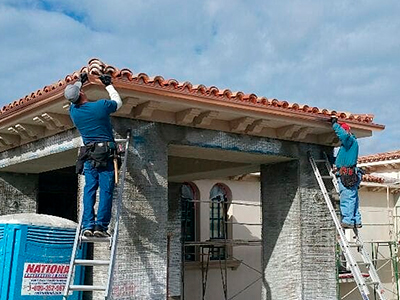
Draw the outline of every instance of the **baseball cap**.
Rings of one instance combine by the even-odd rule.
[[[80,91],[82,86],[82,82],[78,81],[73,84],[71,84],[67,85],[64,91],[64,94],[65,98],[73,103],[76,103],[78,100],[80,95]]]
[[[342,128],[348,132],[349,132],[351,128],[347,123],[343,122],[338,124],[342,127]]]

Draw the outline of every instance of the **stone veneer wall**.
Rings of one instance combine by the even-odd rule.
[[[123,137],[128,128],[132,128],[132,137],[127,168],[127,173],[122,206],[116,265],[114,275],[114,282],[112,298],[116,300],[131,300],[135,299],[146,300],[166,299],[167,249],[168,193],[168,144],[159,129],[161,124],[122,120],[116,124],[116,129]]]
[[[1,168],[16,164],[22,163],[72,149],[76,149],[80,145],[81,141],[79,134],[76,130],[69,130],[59,134],[12,149],[0,153],[0,214],[19,213],[35,213],[37,210],[37,201],[39,178],[38,174],[29,174],[2,172]],[[64,165],[66,167],[71,165]]]
[[[264,274],[262,300],[295,299],[311,299],[316,300],[336,299],[335,258],[335,234],[333,221],[330,216],[308,159],[307,152],[303,151],[298,154],[299,160],[261,166],[261,189],[263,220],[262,234],[263,238],[263,266]],[[299,146],[299,150],[309,150],[303,146]]]
[[[132,143],[129,149],[128,169],[123,200],[120,231],[114,276],[113,299],[124,300],[150,300],[167,299],[167,235],[172,234],[171,251],[179,251],[180,220],[180,206],[169,202],[177,199],[168,195],[168,145],[175,144],[289,157],[294,161],[262,166],[262,195],[264,224],[263,228],[264,284],[263,299],[336,299],[336,282],[334,278],[334,234],[332,225],[308,164],[306,151],[311,150],[318,154],[322,150],[320,146],[193,128],[127,119],[114,119],[114,127],[121,136],[125,136],[127,129],[132,129]],[[27,161],[35,150],[35,158],[75,148],[81,143],[75,129],[31,144],[30,148],[25,146],[0,155],[0,166]],[[24,212],[33,210],[36,196],[37,184],[37,175],[16,175],[2,173],[0,182],[2,195],[8,195],[21,201]],[[169,287],[172,297],[180,292],[180,253],[172,255],[169,270],[170,276]],[[320,224],[327,225],[325,229],[320,229]]]
[[[126,128],[133,128],[133,144],[130,149],[129,174],[125,191],[121,232],[119,241],[117,269],[114,279],[114,299],[166,299],[167,249],[167,234],[172,233],[172,249],[177,250],[170,262],[169,271],[170,275],[169,288],[172,296],[180,291],[180,254],[176,236],[180,229],[180,206],[173,203],[168,204],[168,199],[174,201],[174,197],[168,197],[168,144],[176,144],[290,157],[294,161],[266,166],[262,166],[262,182],[264,209],[264,267],[265,277],[269,285],[270,293],[266,285],[262,299],[325,299],[335,299],[336,283],[334,276],[334,233],[332,224],[327,216],[327,210],[320,195],[319,189],[308,164],[307,151],[311,150],[320,155],[322,147],[291,142],[233,134],[229,133],[133,120],[121,120],[116,125],[116,131],[122,135]],[[328,229],[322,231],[318,226],[323,223]],[[292,275],[285,277],[285,272]],[[273,202],[276,206],[269,207]]]
[[[182,218],[181,202],[180,193],[180,188],[181,184],[177,183],[169,183],[168,188],[168,233],[170,237],[170,241],[169,250],[170,254],[169,269],[169,296],[174,297],[178,297],[181,295],[183,288],[181,285],[182,280],[181,273],[182,250],[181,246],[182,238],[181,222]]]
[[[37,209],[38,179],[38,175],[34,174],[2,173],[0,171],[0,215],[23,213],[35,213]]]
[[[336,259],[335,260],[336,243],[336,229],[314,174],[306,155],[302,155],[299,161],[299,193],[301,201],[301,208],[300,212],[301,216],[302,266],[303,299],[324,300],[337,300]],[[321,163],[317,166],[321,167]]]

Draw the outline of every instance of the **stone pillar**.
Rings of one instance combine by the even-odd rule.
[[[335,229],[326,204],[305,153],[297,160],[269,165],[262,165],[261,170],[261,193],[263,217],[262,235],[263,239],[263,281],[262,300],[310,299],[317,300],[336,299],[335,244]]]
[[[336,232],[334,223],[314,174],[306,153],[299,158],[299,169],[300,173],[299,180],[299,188],[301,203],[301,231],[302,255],[303,299],[326,300],[330,299],[337,300],[336,260],[335,256],[336,248]],[[321,171],[325,168],[322,164],[317,164]],[[314,157],[319,158],[315,152]]]
[[[182,261],[182,243],[181,222],[182,218],[180,189],[181,183],[169,183],[168,188],[168,233],[170,237],[169,250],[169,283],[168,288],[170,297],[176,297],[176,299],[180,299],[181,293],[181,289],[182,275],[181,277],[182,267],[181,263]]]
[[[38,179],[38,174],[30,174],[10,173],[2,172],[0,175],[0,215],[23,213],[36,213],[37,209]]]
[[[261,189],[262,211],[263,222],[262,225],[262,241],[263,246],[262,255],[263,282],[262,287],[262,300],[279,300],[302,299],[302,277],[301,224],[301,209],[299,187],[299,165],[297,161],[286,162],[261,166]]]
[[[157,124],[141,122],[133,129],[128,161],[127,173],[120,221],[121,225],[119,233],[118,247],[116,255],[116,266],[113,278],[114,282],[112,297],[117,300],[132,300],[136,299],[145,300],[165,300],[167,291],[166,287],[167,279],[167,229],[168,207],[168,188],[167,184],[168,168],[168,157],[167,144],[162,137]],[[126,122],[128,126],[134,124]]]

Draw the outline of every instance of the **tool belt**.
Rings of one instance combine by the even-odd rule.
[[[359,180],[358,175],[356,168],[356,167],[352,166],[354,167],[341,167],[338,172],[339,174],[340,179],[342,183],[346,188],[350,188],[354,186],[358,183]]]
[[[76,174],[83,174],[84,164],[86,161],[90,161],[92,166],[96,168],[103,168],[107,167],[108,162],[114,158],[118,159],[119,155],[118,156],[115,142],[92,142],[80,147],[78,157],[76,164]],[[120,158],[119,160],[118,160],[120,165]]]

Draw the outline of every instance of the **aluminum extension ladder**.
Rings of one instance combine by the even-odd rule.
[[[104,300],[110,299],[112,280],[112,275],[114,267],[119,228],[119,224],[121,205],[124,187],[127,164],[128,150],[130,135],[128,131],[126,139],[117,139],[114,141],[118,144],[124,144],[124,155],[120,171],[120,177],[116,201],[115,223],[114,226],[112,236],[103,238],[82,236],[82,231],[81,227],[83,214],[81,209],[78,227],[77,228],[72,252],[67,279],[63,295],[63,300],[67,300],[71,292],[76,291],[104,291]],[[108,266],[108,270],[107,281],[105,285],[73,285],[73,280],[74,268],[77,266]],[[77,250],[84,243],[109,243],[110,247],[110,256],[103,260],[97,260],[78,259],[76,258]]]
[[[309,160],[313,169],[316,178],[323,194],[325,200],[335,224],[338,234],[338,241],[347,263],[354,278],[363,300],[370,300],[369,296],[370,292],[367,286],[370,286],[374,289],[380,300],[386,300],[384,293],[384,289],[376,270],[368,253],[365,249],[364,244],[360,236],[357,228],[349,229],[354,231],[355,242],[349,242],[346,236],[343,228],[334,208],[325,184],[323,180],[330,180],[333,184],[335,191],[334,191],[338,196],[339,192],[339,188],[337,180],[327,157],[325,153],[325,159],[315,160],[309,152]],[[350,249],[354,248],[355,246],[362,257],[363,263],[358,263]],[[360,264],[365,266],[369,274],[369,278],[367,281],[363,276],[360,269]],[[329,175],[322,175],[316,163],[320,163],[324,165]]]

